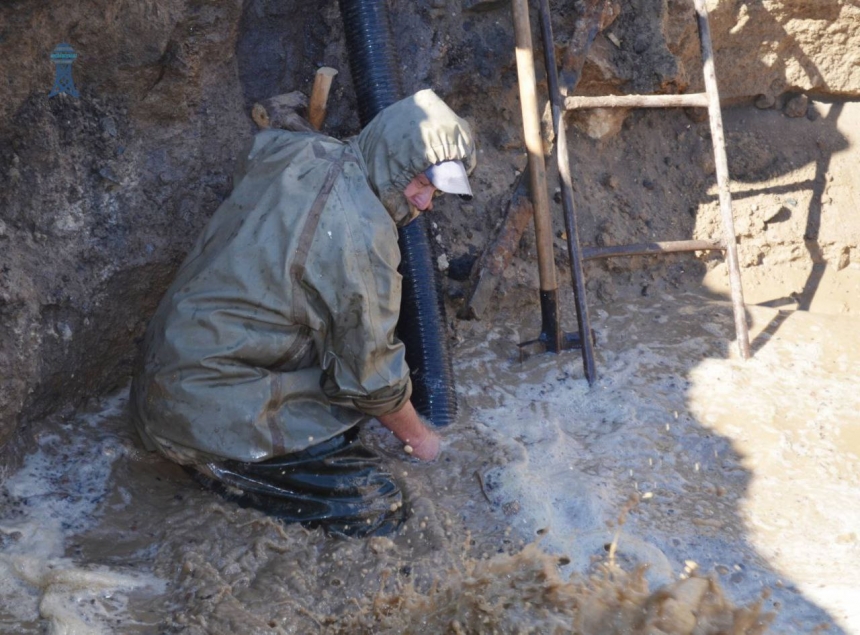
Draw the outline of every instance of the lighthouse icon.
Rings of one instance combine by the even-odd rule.
[[[60,43],[52,52],[50,58],[56,66],[56,72],[54,85],[48,97],[52,97],[64,93],[79,98],[79,93],[74,84],[72,76],[72,64],[77,57],[77,54],[71,46],[65,43]]]

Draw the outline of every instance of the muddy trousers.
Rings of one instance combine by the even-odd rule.
[[[324,527],[329,533],[358,537],[389,534],[402,523],[406,516],[402,492],[380,457],[359,441],[357,427],[303,451],[257,463],[247,463],[229,460],[186,468],[199,483],[242,506],[255,508],[286,522],[298,522],[310,527]]]

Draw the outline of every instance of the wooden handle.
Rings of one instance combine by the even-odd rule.
[[[312,90],[308,112],[309,123],[317,130],[321,128],[326,116],[327,103],[331,86],[333,79],[338,73],[336,69],[329,67],[321,67],[317,72]]]
[[[528,154],[528,164],[530,175],[530,190],[534,208],[534,217],[540,279],[540,287],[542,291],[552,291],[557,289],[556,274],[553,249],[552,228],[547,187],[545,160],[539,121],[532,39],[527,0],[512,0],[516,43],[516,59],[525,142]]]

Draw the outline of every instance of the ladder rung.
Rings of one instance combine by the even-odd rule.
[[[651,255],[695,251],[722,250],[726,249],[721,243],[701,240],[685,240],[683,241],[672,241],[654,242],[602,247],[583,247],[582,252],[582,259],[585,260],[624,256]]]
[[[564,105],[566,111],[581,109],[598,108],[643,108],[708,107],[708,97],[706,93],[694,93],[681,95],[626,95],[588,96],[570,96],[565,98]]]

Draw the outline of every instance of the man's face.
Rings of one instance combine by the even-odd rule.
[[[412,206],[421,211],[425,211],[432,210],[432,200],[436,189],[424,173],[420,173],[412,179],[412,180],[406,187],[403,194]]]

